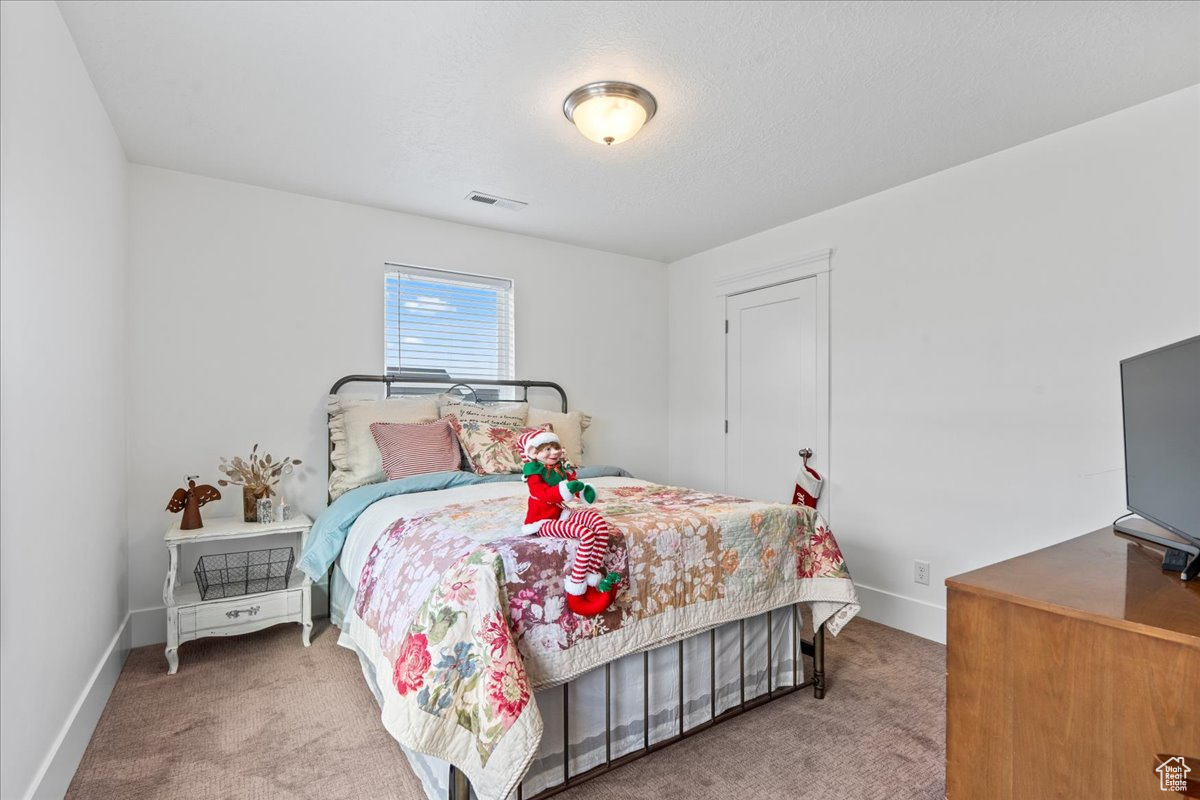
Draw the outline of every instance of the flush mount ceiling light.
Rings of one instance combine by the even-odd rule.
[[[657,106],[655,99],[647,90],[630,83],[614,81],[600,81],[585,85],[573,91],[566,99],[563,106],[564,114],[584,136],[595,142],[609,145],[629,140],[654,116]]]

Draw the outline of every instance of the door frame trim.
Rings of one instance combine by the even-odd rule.
[[[824,249],[805,254],[785,261],[733,272],[718,277],[714,282],[716,296],[725,297],[810,277],[831,271],[833,249]]]
[[[716,293],[727,301],[729,297],[794,281],[815,278],[817,315],[816,326],[816,377],[819,388],[817,394],[817,430],[814,442],[809,445],[815,452],[809,464],[825,478],[824,488],[818,502],[818,510],[829,524],[833,525],[832,506],[832,485],[830,347],[830,284],[833,249],[824,249],[764,266],[728,273],[715,280]],[[728,419],[728,348],[724,347],[725,415]],[[724,486],[728,461],[728,436],[723,438],[723,453],[722,482]],[[728,320],[728,306],[726,302],[723,312]]]

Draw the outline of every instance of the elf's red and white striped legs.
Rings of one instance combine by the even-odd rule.
[[[583,594],[588,585],[595,586],[601,578],[601,569],[610,536],[610,525],[597,513],[591,509],[572,510],[566,519],[551,520],[543,523],[538,532],[540,536],[579,539],[579,544],[569,575],[563,582],[569,594]]]

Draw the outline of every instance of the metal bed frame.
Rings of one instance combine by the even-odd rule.
[[[773,611],[767,610],[767,693],[746,700],[745,641],[745,619],[739,620],[739,679],[740,703],[717,714],[716,668],[717,658],[716,628],[709,629],[709,650],[711,714],[709,720],[685,729],[684,675],[686,670],[684,640],[677,641],[679,708],[679,732],[672,737],[650,744],[649,650],[643,651],[643,747],[616,758],[612,757],[612,708],[611,663],[604,664],[605,732],[605,762],[576,775],[570,773],[570,727],[569,682],[562,684],[563,722],[563,781],[526,799],[522,784],[517,785],[516,800],[543,800],[708,729],[763,704],[811,686],[817,699],[825,696],[824,625],[815,629],[812,640],[801,639],[799,603],[790,605],[793,652],[791,685],[772,689]],[[331,386],[330,395],[336,395],[342,387],[350,383],[383,383],[387,395],[392,395],[392,384],[451,385],[445,391],[465,390],[462,394],[478,398],[471,385],[451,381],[439,376],[387,375],[350,375],[340,379]],[[552,389],[560,396],[562,413],[568,410],[566,393],[557,383],[544,381],[472,379],[472,385],[521,388],[520,402],[527,402],[530,388]],[[470,787],[465,773],[450,765],[448,800],[470,800]],[[813,659],[812,678],[802,683],[797,683],[801,655]],[[329,441],[330,460],[328,467],[331,475],[333,443]],[[332,595],[329,591],[329,612],[332,620]]]

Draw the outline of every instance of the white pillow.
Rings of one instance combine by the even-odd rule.
[[[334,469],[329,481],[329,493],[332,500],[351,489],[385,480],[379,449],[370,431],[371,423],[428,423],[439,419],[437,399],[431,396],[400,397],[375,400],[350,399],[330,396],[328,405],[330,438],[333,444],[331,459]]]
[[[550,425],[559,438],[568,459],[576,466],[583,466],[583,456],[584,450],[582,434],[590,425],[592,420],[590,416],[579,411],[557,412],[531,407],[528,412],[527,423],[528,427],[540,427],[546,424]]]

